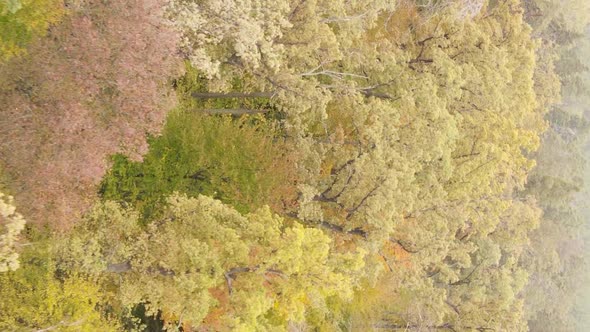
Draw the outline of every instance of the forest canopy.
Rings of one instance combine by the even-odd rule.
[[[590,7],[584,0],[389,0],[262,0],[240,1],[204,0],[73,0],[0,0],[0,330],[18,331],[583,331],[590,327],[590,306],[579,289],[588,282],[587,171],[589,103]]]

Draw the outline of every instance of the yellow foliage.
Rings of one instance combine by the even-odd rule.
[[[14,56],[21,54],[25,50],[27,43],[37,37],[43,36],[50,25],[58,22],[65,13],[62,0],[12,0],[14,1],[0,1],[0,61],[7,60]]]
[[[63,280],[57,279],[55,264],[52,259],[51,249],[41,239],[22,253],[22,266],[18,270],[0,274],[0,330],[5,331],[51,329],[62,331],[118,331],[117,325],[113,322],[105,320],[96,309],[96,305],[100,303],[102,298],[101,291],[96,283],[81,276],[77,275],[62,276]]]

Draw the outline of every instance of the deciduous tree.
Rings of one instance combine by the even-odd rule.
[[[16,212],[16,208],[13,204],[13,198],[0,192],[0,228],[2,231],[0,234],[0,272],[4,272],[17,269],[19,267],[18,254],[16,246],[19,234],[21,233],[25,226],[25,220],[22,215]]]
[[[66,240],[61,253],[61,267],[108,281],[118,288],[118,299],[125,307],[145,303],[149,314],[156,314],[159,309],[174,319],[169,323],[197,326],[220,305],[223,310],[221,316],[212,320],[221,320],[222,326],[237,330],[248,330],[285,326],[290,321],[303,321],[307,310],[325,307],[326,298],[333,296],[350,298],[354,287],[362,277],[363,252],[340,254],[331,249],[330,238],[317,229],[306,228],[297,223],[288,224],[265,208],[245,216],[220,202],[204,196],[190,198],[174,194],[169,199],[164,217],[151,223],[144,229],[139,225],[137,212],[122,208],[112,201],[97,205]]]

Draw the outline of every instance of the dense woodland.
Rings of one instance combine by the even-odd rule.
[[[590,155],[590,2],[581,0],[0,0],[0,331],[246,331],[588,331],[590,327],[588,244],[588,198],[586,156]]]

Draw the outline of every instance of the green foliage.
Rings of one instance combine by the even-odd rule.
[[[190,95],[195,92],[207,91],[207,82],[203,74],[186,62],[186,73],[174,82],[180,102],[178,108],[169,114],[165,127],[160,136],[149,138],[150,149],[141,162],[133,161],[122,155],[114,155],[112,169],[102,182],[100,192],[103,198],[131,203],[141,211],[143,216],[150,218],[158,215],[158,205],[163,202],[163,198],[176,190],[194,197],[201,193],[217,198],[235,207],[240,211],[247,212],[267,204],[276,210],[281,210],[293,200],[292,184],[294,180],[293,150],[284,141],[279,125],[262,115],[237,117],[204,115],[201,110],[242,108],[255,110],[271,109],[268,98],[225,98],[197,99]],[[235,77],[230,84],[231,89],[248,89],[247,77]]]
[[[252,110],[273,110],[268,98],[212,98],[204,99],[194,98],[191,94],[195,92],[206,92],[215,88],[232,91],[249,91],[254,88],[253,83],[255,80],[247,75],[234,75],[225,77],[223,86],[218,87],[212,86],[211,81],[207,79],[205,74],[194,67],[187,61],[185,64],[185,71],[184,75],[174,81],[175,90],[179,98],[179,108],[187,111],[194,112],[204,109],[236,109],[240,108]]]
[[[2,0],[0,3],[0,61],[6,60],[23,52],[27,44],[34,38],[44,35],[49,26],[57,22],[64,15],[63,2],[58,0]]]
[[[3,166],[1,162],[0,163],[0,191],[4,192],[5,193],[9,193],[10,179],[3,169]]]
[[[123,201],[134,204],[148,219],[158,215],[159,203],[163,202],[165,196],[175,191],[182,192],[194,197],[200,194],[210,195],[227,203],[244,212],[277,201],[281,197],[273,197],[275,189],[289,181],[283,167],[277,161],[288,152],[276,137],[277,133],[273,126],[262,117],[246,117],[235,120],[229,117],[218,117],[199,114],[198,111],[175,111],[170,114],[161,136],[150,139],[150,151],[144,157],[142,162],[134,162],[121,155],[113,157],[114,165],[102,184],[101,193],[104,199]]]

